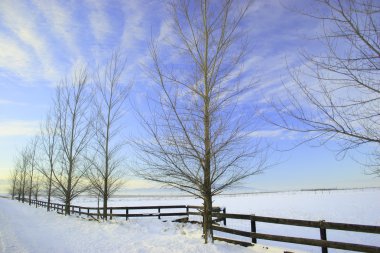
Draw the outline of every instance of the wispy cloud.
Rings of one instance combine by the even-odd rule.
[[[38,17],[35,12],[30,11],[30,7],[27,3],[19,1],[9,1],[5,0],[0,2],[0,18],[6,29],[1,30],[1,38],[5,35],[13,38],[6,41],[1,41],[5,44],[2,46],[11,49],[14,54],[13,56],[9,53],[2,58],[2,61],[9,61],[14,63],[6,66],[16,74],[21,77],[28,80],[32,79],[34,75],[42,76],[47,79],[51,79],[57,76],[57,71],[54,67],[54,58],[50,49],[51,48],[44,34],[40,32],[39,28],[36,21]]]
[[[276,129],[278,130],[262,130],[253,132],[249,135],[252,137],[258,137],[271,138],[278,137],[284,134],[284,130],[280,129]]]
[[[73,15],[73,5],[72,7],[68,1],[65,5],[60,1],[49,1],[49,5],[42,1],[34,0],[34,5],[41,13],[49,25],[47,29],[56,40],[59,44],[60,49],[67,51],[66,56],[72,58],[69,60],[75,60],[75,58],[79,58],[82,54],[79,47],[78,34],[81,27],[81,23],[80,20],[76,20]]]
[[[6,121],[0,122],[0,137],[17,136],[32,136],[39,132],[39,121],[24,121],[20,120],[18,121]]]
[[[5,99],[0,99],[0,105],[16,105],[23,106],[28,104],[24,103],[15,101],[13,101]]]
[[[12,71],[19,70],[18,73],[20,75],[19,71],[26,70],[29,65],[31,61],[30,56],[28,53],[17,46],[17,41],[10,38],[7,36],[3,35],[1,36],[0,37],[0,67]]]
[[[95,38],[98,43],[102,43],[111,32],[113,27],[112,26],[109,17],[106,12],[106,3],[105,1],[95,0],[87,0],[86,3],[90,10],[89,17],[92,32]]]
[[[140,179],[132,179],[127,182],[125,186],[126,189],[140,189],[138,190],[145,189],[154,189],[159,188],[163,185],[157,183]]]

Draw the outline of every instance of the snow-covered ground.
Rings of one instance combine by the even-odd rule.
[[[128,221],[111,221],[103,222],[91,221],[77,217],[59,215],[53,212],[47,212],[43,209],[29,206],[12,200],[0,198],[0,253],[20,253],[29,252],[48,253],[53,252],[57,253],[94,252],[120,252],[137,253],[200,252],[211,253],[215,252],[270,253],[279,253],[285,251],[282,249],[257,245],[247,248],[220,242],[206,245],[201,240],[201,228],[195,224],[184,224],[169,222],[162,222],[156,219],[132,219]]]
[[[321,220],[354,224],[375,225],[380,226],[380,188],[372,188],[370,189],[340,190],[326,191],[299,191],[251,194],[230,196],[219,196],[214,198],[214,205],[226,207],[228,213],[254,214],[260,216],[264,216],[310,220],[320,221]],[[116,198],[111,200],[109,206],[133,206],[156,205],[180,205],[184,204],[193,205],[200,205],[203,201],[190,197],[152,197],[148,198]],[[257,223],[257,233],[263,233],[301,237],[315,239],[320,239],[319,229],[280,225],[265,223]],[[327,238],[330,240],[361,244],[366,244],[380,247],[380,235],[342,231],[327,230]],[[262,244],[279,246],[319,253],[321,249],[317,247],[284,243],[271,241],[257,240]],[[250,222],[246,221],[227,219],[227,227],[233,228],[241,230],[250,231]],[[78,204],[85,206],[96,206],[98,202],[93,198],[81,198],[74,201]],[[233,237],[240,240],[249,241],[249,238],[245,238]],[[328,252],[347,252],[332,249]],[[223,234],[218,232],[217,234],[232,238],[232,236]]]
[[[0,252],[268,252],[284,252],[274,246],[290,249],[290,251],[301,250],[309,252],[321,252],[320,248],[300,245],[258,240],[259,245],[248,248],[217,242],[213,245],[203,245],[201,237],[201,228],[195,224],[182,224],[160,221],[156,218],[133,218],[127,221],[121,219],[105,222],[88,221],[80,218],[58,215],[53,212],[49,213],[40,208],[37,209],[17,202],[0,198]],[[380,226],[380,189],[365,189],[361,190],[265,193],[230,196],[219,196],[214,199],[214,205],[225,206],[228,213],[239,213],[265,216],[311,220],[322,220],[356,224],[375,225]],[[174,197],[126,198],[121,197],[110,200],[109,206],[180,205],[201,205],[201,200],[188,197]],[[257,232],[273,234],[319,239],[319,229],[261,223],[257,223]],[[380,246],[380,235],[327,230],[327,238],[331,240]],[[250,222],[227,219],[227,227],[250,231]],[[83,206],[97,206],[96,198],[81,197],[73,203]],[[268,249],[260,245],[270,245]],[[328,252],[341,252],[335,249]],[[238,238],[247,241],[250,239]]]

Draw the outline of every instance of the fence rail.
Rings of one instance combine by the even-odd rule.
[[[251,246],[257,243],[257,239],[276,241],[290,243],[321,247],[322,253],[327,253],[329,248],[372,253],[380,253],[380,247],[376,246],[358,244],[332,241],[327,240],[327,230],[337,230],[376,234],[380,234],[380,226],[361,225],[321,221],[315,221],[269,217],[243,214],[227,214],[225,208],[214,207],[212,215],[215,219],[213,221],[212,229],[219,232],[251,238],[252,243],[216,236],[213,239],[246,246]],[[123,217],[127,220],[132,217],[159,217],[157,218],[172,216],[184,216],[188,218],[191,215],[203,216],[203,207],[191,205],[164,205],[162,206],[139,206],[117,207],[107,207],[107,216],[112,220],[113,217]],[[256,228],[256,222],[306,227],[316,228],[320,230],[320,239],[301,238],[295,237],[257,233]],[[95,219],[99,219],[103,214],[103,207],[87,207],[74,205],[70,205],[70,214],[86,215]],[[251,231],[244,231],[226,227],[227,223],[227,219],[245,220],[250,221]],[[65,205],[58,203],[49,203],[50,210],[54,210],[64,215]],[[48,202],[36,200],[31,200],[31,204],[37,206],[48,207]],[[131,210],[149,210],[149,212],[141,213],[130,213]],[[176,212],[161,212],[165,210],[172,210],[177,208]],[[223,222],[224,227],[220,226],[217,222]],[[29,203],[29,199],[23,200]],[[177,210],[182,208],[182,212]]]

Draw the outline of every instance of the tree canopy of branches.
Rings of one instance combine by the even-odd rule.
[[[239,27],[250,4],[241,5],[233,1],[172,1],[169,7],[172,15],[173,29],[170,39],[176,40],[168,50],[171,63],[160,57],[158,43],[151,42],[150,51],[153,63],[149,72],[156,85],[158,95],[149,101],[152,115],[150,119],[142,115],[143,124],[151,138],[136,143],[139,149],[142,163],[138,173],[146,179],[166,184],[201,198],[204,203],[203,230],[205,242],[212,241],[212,232],[211,228],[212,198],[218,194],[249,176],[259,173],[265,167],[265,156],[261,146],[249,136],[252,130],[245,114],[238,102],[239,97],[250,89],[252,84],[239,83],[239,67],[246,52],[245,44],[240,40],[243,36]]]
[[[380,39],[380,1],[332,0],[317,0],[324,11],[321,15],[315,13],[308,15],[323,23],[324,30],[320,37],[326,51],[322,55],[316,56],[309,53],[304,54],[307,70],[297,70],[292,72],[292,76],[296,89],[288,88],[288,99],[275,104],[278,117],[274,120],[275,124],[288,129],[308,133],[311,140],[318,139],[322,145],[332,140],[340,143],[339,154],[344,154],[348,151],[370,144],[374,151],[369,154],[369,160],[365,162],[370,168],[370,173],[380,175]]]
[[[60,153],[59,164],[53,171],[54,183],[57,189],[58,195],[65,205],[65,214],[71,213],[69,207],[72,200],[80,194],[88,189],[87,183],[83,180],[89,167],[87,160],[85,159],[91,132],[89,113],[89,109],[92,97],[88,91],[88,76],[86,70],[80,68],[73,76],[71,80],[64,80],[57,88],[55,102],[55,110],[57,122],[57,134],[59,138]]]
[[[121,78],[125,68],[126,60],[116,51],[104,68],[98,68],[97,72],[94,77],[95,91],[94,107],[95,111],[95,118],[93,126],[95,135],[93,147],[94,147],[94,155],[90,158],[91,167],[87,175],[92,187],[103,198],[103,218],[107,220],[107,204],[108,200],[123,184],[122,178],[124,173],[122,166],[122,161],[120,153],[124,143],[122,136],[120,136],[122,126],[120,121],[124,115],[124,103],[128,96],[131,86],[121,82]]]

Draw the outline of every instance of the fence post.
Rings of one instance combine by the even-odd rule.
[[[186,212],[189,219],[189,208],[186,204]]]
[[[158,219],[161,219],[160,214],[160,208],[158,208],[158,214],[159,212],[158,217]]]
[[[112,208],[110,208],[110,220],[112,220]]]
[[[128,216],[129,212],[128,208],[126,208],[126,220],[128,220]]]
[[[224,226],[226,226],[226,217],[224,217],[223,222]],[[223,211],[224,216],[226,213],[226,209],[224,206]]]
[[[320,223],[320,234],[321,240],[327,241],[325,240],[327,240],[327,236],[325,224],[324,225],[325,221],[326,220],[321,220]],[[322,253],[328,253],[328,249],[329,248],[325,247],[320,248],[322,249]]]
[[[79,216],[81,216],[81,207],[79,207]]]
[[[87,208],[87,217],[89,217],[90,210],[89,212],[89,210],[91,209]]]
[[[251,215],[251,231],[252,233],[256,233],[256,226],[255,215]],[[257,238],[252,238],[252,243],[256,243],[255,244],[257,243]]]

